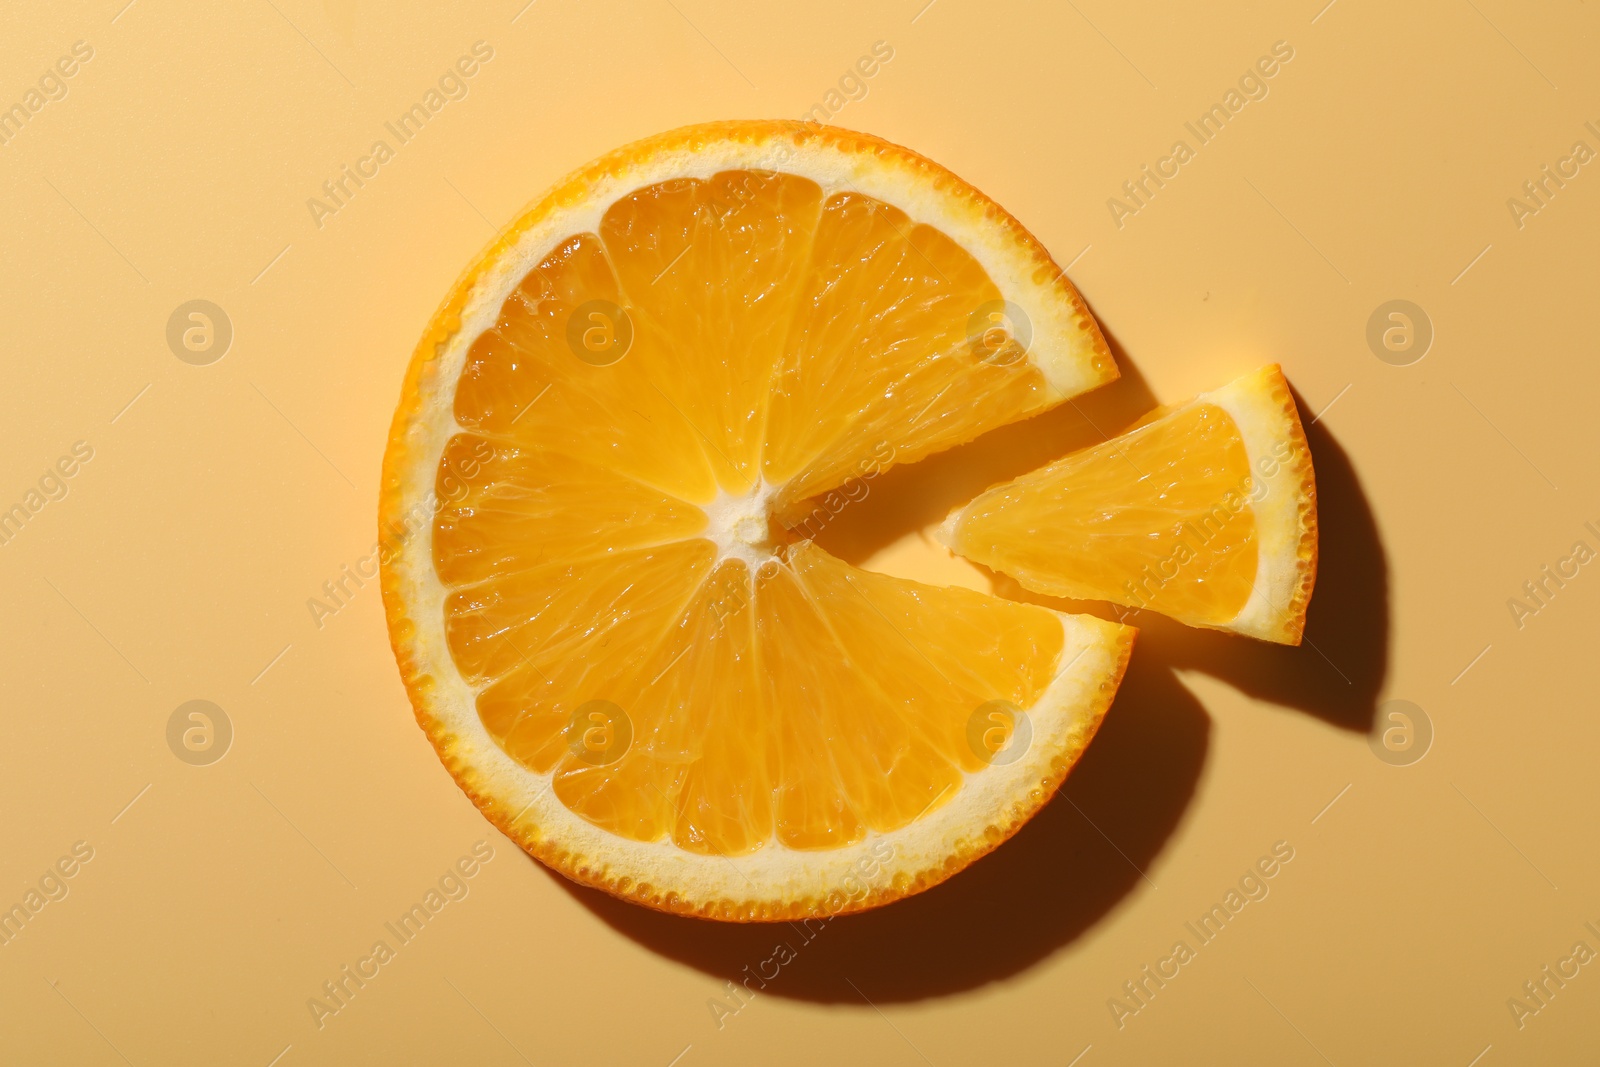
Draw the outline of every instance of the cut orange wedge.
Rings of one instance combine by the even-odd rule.
[[[566,876],[659,909],[720,919],[789,919],[868,908],[941,882],[1013,833],[1053,794],[1094,733],[1119,683],[1133,639],[1132,628],[960,590],[929,587],[848,566],[811,543],[813,502],[855,499],[880,472],[1040,411],[1117,376],[1103,338],[1075,291],[1039,244],[996,204],[934,163],[878,139],[797,122],[732,122],[685,129],[617,150],[566,179],[517,220],[462,277],[416,348],[385,456],[383,589],[392,642],[418,719],[459,784],[507,835]]]
[[[1279,368],[1274,364],[1174,408],[1156,412],[1128,432],[990,490],[947,518],[939,538],[959,555],[1015,578],[1024,588],[1057,597],[1102,600],[1163,614],[1190,625],[1230,630],[1272,642],[1299,645],[1317,568],[1316,494],[1311,460],[1293,398]]]

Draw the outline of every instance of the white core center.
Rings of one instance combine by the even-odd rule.
[[[747,494],[734,495],[721,490],[715,499],[702,507],[708,517],[708,528],[702,536],[712,540],[718,548],[718,564],[729,557],[743,560],[753,573],[763,562],[773,557],[769,517],[769,503],[778,488],[763,481]]]

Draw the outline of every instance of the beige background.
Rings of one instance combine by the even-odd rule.
[[[20,101],[78,40],[94,54],[0,151],[4,369],[0,379],[0,508],[19,503],[79,440],[94,454],[0,551],[5,630],[0,906],[11,907],[80,840],[94,855],[0,952],[0,1060],[27,1064],[668,1063],[998,1063],[1545,1064],[1594,1062],[1600,1031],[1600,965],[1589,963],[1519,1028],[1506,1002],[1600,927],[1594,647],[1600,565],[1588,565],[1519,629],[1506,602],[1600,523],[1593,309],[1600,168],[1587,165],[1519,228],[1506,201],[1600,125],[1595,5],[1471,0],[1144,4],[571,2],[392,5],[369,0],[99,1],[82,5],[8,4],[0,17],[0,106]],[[909,532],[967,493],[1266,361],[1280,360],[1301,396],[1321,483],[1324,565],[1303,649],[1275,649],[1151,622],[1103,733],[1055,803],[1001,851],[925,897],[827,926],[758,997],[718,1027],[707,1001],[794,932],[671,920],[577,890],[519,853],[475,812],[412,724],[371,584],[318,628],[306,600],[370,550],[381,449],[409,350],[449,283],[496,229],[563,172],[624,141],[709,117],[802,115],[881,39],[895,55],[831,121],[881,134],[940,160],[1005,204],[1054,251],[1118,344],[1125,381],[1061,413],[885,480],[827,534],[834,550],[874,566],[970,579]],[[305,1003],[480,840],[494,851],[469,888],[319,1030]],[[495,53],[452,103],[319,229],[305,204],[479,39]],[[1270,887],[1119,1030],[1107,1005],[1279,840],[1295,850]],[[1106,204],[1279,40],[1295,55],[1214,141],[1119,229]],[[227,356],[206,367],[179,362],[163,336],[170,313],[194,297],[220,304],[236,332]],[[1367,318],[1391,298],[1423,307],[1437,334],[1421,362],[1392,367],[1367,348]],[[236,735],[220,763],[191,767],[167,748],[168,716],[192,698],[223,707]],[[1425,760],[1392,767],[1369,747],[1378,703],[1414,701],[1436,731]]]

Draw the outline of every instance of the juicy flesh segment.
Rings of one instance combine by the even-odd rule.
[[[1219,406],[1202,402],[1188,405],[1100,445],[1079,452],[983,494],[959,513],[951,546],[971,560],[1015,577],[1027,589],[1055,596],[1109,601],[1153,610],[1183,621],[1217,626],[1233,620],[1248,601],[1259,563],[1255,517],[1249,501],[1255,491],[1245,446],[1233,418]]]
[[[965,738],[969,716],[991,699],[1031,707],[1063,652],[1063,626],[1052,612],[955,589],[932,588],[851,568],[809,543],[754,536],[732,555],[715,541],[704,506],[755,492],[776,514],[853,476],[948,447],[1051,403],[1044,377],[1027,360],[971,344],[971,321],[1002,297],[979,263],[942,233],[862,194],[832,193],[797,175],[740,171],[646,186],[611,205],[594,233],[573,234],[534,268],[505,301],[495,326],[473,342],[456,389],[455,416],[461,428],[439,463],[433,561],[446,590],[446,639],[489,733],[514,760],[552,779],[555,796],[589,822],[622,836],[710,854],[745,854],[773,841],[792,849],[829,849],[902,826],[949,801],[984,763]],[[596,300],[625,308],[633,339],[623,358],[604,366],[575,356],[568,320]],[[574,744],[574,722],[594,700],[621,711],[632,741],[613,759]]]

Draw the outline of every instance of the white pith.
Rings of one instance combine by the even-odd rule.
[[[1263,474],[1259,461],[1274,455],[1274,449],[1285,440],[1285,416],[1282,407],[1274,401],[1272,386],[1279,373],[1275,364],[1241,377],[1216,390],[1196,397],[1192,404],[1208,403],[1224,409],[1233,419],[1242,439],[1255,487],[1264,483],[1264,494],[1250,504],[1256,520],[1257,570],[1250,597],[1226,629],[1267,640],[1282,641],[1288,612],[1300,579],[1301,498],[1299,481],[1291,464],[1279,462],[1272,476]]]
[[[773,486],[762,480],[748,494],[732,494],[720,489],[717,497],[701,507],[707,517],[709,527],[696,536],[712,541],[718,549],[717,565],[730,558],[742,560],[753,574],[765,561],[777,559],[770,549],[770,502],[781,487]]]
[[[585,861],[598,880],[669,886],[690,902],[818,900],[850,878],[865,891],[881,891],[941,867],[963,844],[982,849],[987,828],[1012,824],[1015,811],[1036,807],[1039,792],[1059,779],[1058,762],[1075,760],[1098,724],[1108,678],[1116,679],[1132,630],[1091,617],[1059,614],[1065,640],[1051,682],[1029,710],[1034,742],[1017,761],[966,776],[962,788],[906,827],[830,851],[794,851],[773,840],[754,853],[734,858],[687,853],[667,839],[645,843],[619,837],[570,812],[552,793],[549,774],[540,775],[509,757],[489,735],[476,711],[476,692],[455,669],[444,630],[446,590],[433,571],[433,526],[424,523],[393,558],[391,575],[416,629],[410,640],[428,683],[429,710],[446,736],[439,748],[466,787],[512,813],[503,827],[525,843],[550,842]],[[439,458],[449,438],[462,431],[453,416],[455,390],[471,342],[493,324],[502,302],[533,266],[573,233],[594,232],[606,207],[635,188],[676,177],[707,177],[724,169],[780,169],[802,174],[821,184],[825,196],[844,189],[876,197],[939,229],[970,251],[1006,297],[1023,305],[1035,327],[1028,357],[1061,395],[1073,396],[1104,380],[1089,367],[1091,348],[1063,302],[1034,297],[1049,290],[1035,279],[1036,266],[991,235],[992,224],[968,202],[918,180],[895,181],[893,166],[873,165],[827,144],[801,146],[776,139],[763,143],[721,142],[693,151],[663,152],[596,184],[582,207],[537,221],[477,282],[461,308],[459,328],[422,368],[419,393],[428,400],[406,425],[408,463],[398,471],[402,499],[423,500],[434,483]],[[762,483],[746,497],[722,493],[704,507],[719,559],[738,558],[754,569],[773,555],[766,550],[767,508],[777,488]]]

